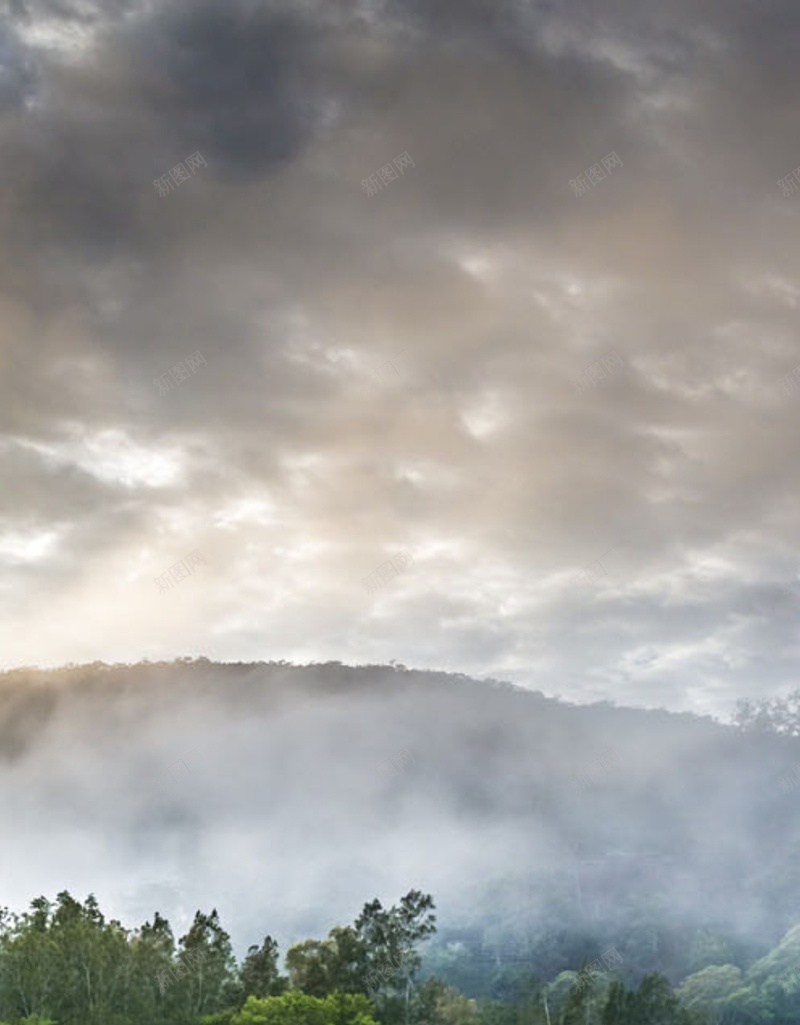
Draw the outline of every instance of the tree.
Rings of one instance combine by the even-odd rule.
[[[637,990],[628,991],[621,982],[615,981],[611,983],[602,1016],[602,1025],[699,1025],[699,1019],[683,1007],[665,977],[657,973],[651,973],[643,977]]]
[[[551,982],[543,988],[543,1003],[547,1000],[547,1014],[553,1015],[555,1020],[560,1018],[572,991],[578,982],[578,975],[576,971],[567,970],[562,972]]]
[[[428,1025],[478,1025],[480,1017],[476,1001],[466,997],[455,988],[437,978],[429,978],[422,983],[416,995],[413,1010],[413,1020]]]
[[[130,999],[130,951],[127,933],[117,921],[106,922],[92,894],[82,904],[63,890],[53,904],[41,897],[32,902],[30,911],[20,916],[6,917],[0,944],[0,1009],[12,1019],[52,1018],[64,1025],[108,1025],[127,1012]]]
[[[406,958],[407,966],[395,965],[410,977],[420,962],[413,945],[433,931],[432,899],[412,890],[397,906],[384,910],[377,901],[367,905],[357,926],[333,927],[325,941],[310,940],[293,948],[286,957],[295,991],[284,992],[288,980],[278,974],[278,946],[268,934],[260,947],[251,946],[238,972],[228,933],[222,928],[217,911],[197,912],[188,930],[177,945],[169,922],[156,911],[152,921],[131,932],[114,920],[106,920],[93,894],[82,903],[64,890],[52,902],[42,896],[32,902],[28,911],[18,915],[0,907],[0,1025],[196,1025],[201,1018],[210,1025],[295,1025],[374,1025],[373,1006],[368,996],[371,966],[382,967],[392,950]],[[437,1010],[439,1025],[471,1025],[475,1018],[473,1005],[447,986],[439,995]],[[302,987],[321,991],[317,993],[301,992]]]
[[[742,972],[738,967],[731,965],[710,965],[686,978],[676,991],[676,993],[684,1007],[690,1010],[709,1011],[721,1005],[726,999],[743,986]]]
[[[370,1013],[370,1005],[365,995],[334,993],[324,998],[318,998],[303,993],[290,991],[279,996],[263,998],[249,997],[240,1011],[230,1016],[230,1025],[377,1025]],[[217,1025],[219,1015],[204,1020],[204,1025]]]
[[[578,975],[576,983],[570,990],[563,1005],[563,1009],[559,1017],[559,1025],[600,1025],[603,1015],[603,1010],[607,1002],[610,984],[610,977],[603,972],[599,978],[592,978],[586,982]]]
[[[174,995],[168,987],[171,983],[174,964],[175,942],[173,933],[168,921],[156,911],[152,924],[147,922],[130,937],[131,991],[130,1012],[135,1021],[146,1022],[162,1025],[168,1019],[168,1007],[174,1003]]]
[[[51,905],[42,897],[31,902],[30,911],[20,915],[4,914],[2,939],[0,943],[0,1005],[4,1014],[10,1017],[30,1016],[43,1014],[48,1010],[51,985],[51,978],[54,970],[52,946],[48,934],[51,918]]]
[[[221,926],[217,910],[213,909],[210,915],[197,911],[189,931],[181,938],[176,969],[180,979],[175,989],[181,996],[181,1003],[188,1020],[220,1010],[235,1000],[235,965],[229,936]]]
[[[250,996],[261,998],[280,994],[286,986],[286,980],[280,976],[278,968],[278,943],[270,936],[266,936],[260,948],[255,945],[250,946],[240,969],[239,976],[242,1003]]]
[[[308,940],[295,945],[287,952],[286,961],[291,987],[317,997],[324,997],[336,991],[367,994],[369,990],[368,980],[369,960],[367,945],[351,926],[343,927],[333,927],[325,941]]]
[[[289,982],[292,989],[317,998],[323,998],[333,991],[331,941],[309,939],[290,947],[286,955],[286,964],[289,975]]]
[[[727,1025],[770,1025],[775,1019],[771,1002],[765,993],[751,986],[740,988],[719,1005],[718,1016]]]
[[[368,964],[367,983],[384,1020],[391,1023],[402,1018],[408,1023],[410,1015],[410,1001],[413,979],[421,964],[421,958],[416,948],[418,944],[436,932],[433,897],[416,890],[410,890],[401,900],[399,905],[385,910],[378,899],[365,904],[355,924],[355,932],[365,946]]]

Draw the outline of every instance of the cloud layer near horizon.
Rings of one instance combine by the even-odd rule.
[[[743,694],[779,692],[795,682],[799,478],[789,450],[800,422],[800,398],[781,383],[800,361],[795,328],[800,285],[793,265],[800,195],[783,196],[776,183],[798,164],[794,37],[800,13],[786,0],[762,9],[750,3],[513,3],[509,0],[264,3],[242,0],[98,3],[12,0],[0,33],[1,259],[0,417],[0,644],[4,665],[172,657],[386,660],[490,674],[569,697],[724,712]],[[207,164],[163,198],[152,183],[196,151]],[[404,152],[415,164],[371,197],[360,182]],[[402,549],[414,562],[373,594],[362,580]],[[163,595],[153,581],[193,550],[206,562]],[[613,151],[622,163],[580,196],[569,182]],[[196,351],[206,363],[164,395],[153,382]],[[584,370],[613,350],[625,366],[581,389]],[[598,561],[585,584],[575,576]]]

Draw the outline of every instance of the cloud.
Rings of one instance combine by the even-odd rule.
[[[797,209],[775,183],[800,162],[793,149],[787,2],[762,13],[745,4],[678,5],[465,3],[179,3],[15,4],[0,55],[0,131],[6,157],[0,199],[2,475],[18,484],[2,496],[2,530],[8,538],[56,537],[49,560],[14,562],[14,600],[3,591],[0,636],[7,663],[204,653],[219,657],[387,659],[502,675],[545,691],[725,711],[754,685],[778,693],[792,682],[797,473],[791,453],[799,407],[780,382],[798,365],[792,267]],[[400,549],[411,552],[415,568],[372,596],[360,582]],[[195,548],[209,565],[167,596],[152,581]],[[207,163],[163,198],[152,183],[197,151]],[[415,162],[372,197],[360,183],[404,152]],[[613,152],[621,163],[580,196],[569,182]],[[154,382],[195,352],[206,362],[164,395]],[[614,352],[625,368],[582,388],[582,375]],[[613,555],[594,585],[571,582],[611,549]],[[20,610],[37,608],[33,629],[23,631]]]

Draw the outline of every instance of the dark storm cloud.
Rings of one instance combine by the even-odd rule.
[[[488,0],[444,0],[429,4],[422,0],[390,0],[383,9],[389,21],[406,30],[411,29],[418,34],[417,41],[443,49],[468,43],[474,48],[483,50],[502,49],[507,56],[524,53],[526,48],[524,6],[511,3],[493,3]]]
[[[126,41],[129,56],[147,90],[153,114],[176,153],[201,151],[211,165],[211,173],[225,178],[231,174],[240,179],[269,173],[292,161],[306,145],[321,116],[324,97],[321,89],[325,60],[325,34],[315,29],[312,21],[276,5],[255,4],[249,0],[234,0],[223,5],[213,0],[187,0],[164,9],[145,21]]]
[[[161,247],[163,234],[153,225],[150,214],[151,182],[197,150],[204,155],[212,178],[245,178],[269,174],[296,158],[324,114],[324,39],[311,23],[287,12],[271,11],[243,1],[224,4],[205,2],[173,4],[134,14],[125,24],[107,24],[80,68],[41,56],[49,64],[44,102],[17,131],[9,131],[9,144],[30,242],[54,242],[93,262],[152,252]],[[62,11],[63,19],[87,20],[89,13]]]

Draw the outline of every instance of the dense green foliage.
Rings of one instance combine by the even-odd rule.
[[[286,975],[280,973],[278,944],[268,935],[238,963],[216,911],[196,913],[188,932],[176,942],[168,921],[159,914],[133,932],[105,918],[92,895],[83,904],[64,891],[52,902],[40,896],[24,914],[0,913],[0,1025],[388,1025],[793,1025],[800,1016],[800,925],[790,930],[771,951],[746,963],[745,947],[708,929],[697,931],[682,962],[692,967],[678,979],[639,970],[616,947],[581,961],[547,979],[523,963],[504,964],[499,951],[477,998],[461,991],[451,977],[468,976],[474,953],[465,942],[439,944],[423,964],[419,946],[436,932],[433,898],[412,890],[395,906],[385,909],[377,899],[366,904],[352,926],[335,926],[324,940],[310,939],[290,947],[285,958]]]
[[[412,890],[394,907],[385,910],[377,899],[365,905],[354,926],[333,928],[325,941],[310,940],[292,947],[287,954],[288,978],[279,973],[277,943],[268,935],[260,947],[252,946],[239,966],[234,957],[229,936],[222,927],[215,909],[209,914],[198,911],[187,933],[176,942],[168,922],[159,914],[135,931],[126,930],[119,922],[106,920],[92,895],[82,904],[63,891],[53,903],[38,897],[25,914],[0,914],[0,1020],[31,1025],[192,1025],[201,1021],[223,1025],[373,1025],[373,1012],[386,1024],[410,1020],[412,987],[421,960],[415,946],[435,931],[432,897]]]

